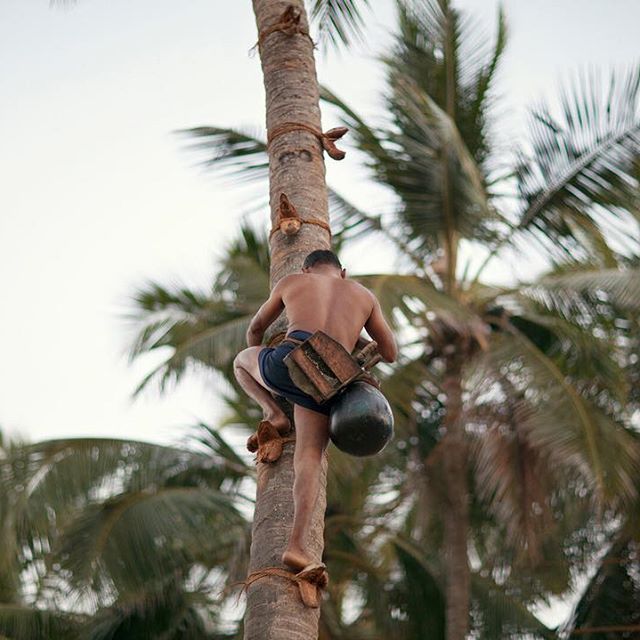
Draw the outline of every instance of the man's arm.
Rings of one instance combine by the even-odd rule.
[[[257,346],[261,345],[264,334],[267,328],[277,319],[284,308],[282,293],[284,287],[281,279],[272,290],[269,298],[260,308],[254,316],[251,321],[246,334],[246,339],[248,346]]]
[[[376,341],[378,346],[378,351],[382,357],[387,362],[394,362],[397,357],[398,352],[396,342],[392,331],[384,317],[378,300],[372,295],[374,301],[374,305],[370,316],[365,325],[365,329],[372,339]]]

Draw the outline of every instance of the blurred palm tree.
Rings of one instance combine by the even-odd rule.
[[[396,445],[372,460],[353,459],[333,449],[328,478],[325,555],[332,578],[320,620],[321,638],[336,640],[388,633],[395,638],[415,639],[429,630],[430,637],[444,637],[444,597],[439,577],[445,568],[437,552],[427,554],[412,534],[416,516],[412,503],[416,487],[414,435],[404,432]],[[170,350],[164,362],[145,378],[138,392],[155,385],[166,391],[168,382],[176,382],[189,370],[210,367],[220,372],[228,384],[224,397],[230,411],[224,423],[252,431],[259,414],[238,389],[231,373],[231,362],[245,335],[229,332],[229,319],[246,324],[268,293],[267,237],[249,227],[242,227],[239,237],[230,244],[209,292],[192,292],[150,281],[135,293],[135,310],[128,318],[139,326],[131,357]],[[546,634],[548,630],[526,609],[527,600],[509,593],[491,577],[478,574],[474,578],[474,602],[488,627],[487,638],[508,629]],[[386,376],[385,387],[397,418],[407,414],[407,395],[413,394],[411,383],[424,373],[409,362],[402,370]],[[433,425],[421,428],[420,449],[434,439]],[[160,334],[148,329],[156,325],[164,328]],[[429,546],[440,543],[428,533]],[[345,234],[337,233],[337,243],[342,244]],[[354,602],[360,603],[357,615],[353,615]]]
[[[387,72],[386,122],[374,128],[328,89],[324,95],[342,114],[374,178],[394,195],[393,211],[366,213],[333,191],[332,204],[350,227],[363,232],[382,232],[412,264],[412,274],[363,278],[379,296],[407,344],[406,357],[386,387],[402,417],[399,433],[419,440],[424,421],[434,424],[431,447],[416,454],[432,515],[426,520],[417,517],[413,537],[418,540],[431,525],[439,529],[440,582],[445,592],[448,638],[464,638],[473,612],[470,558],[496,577],[518,562],[539,567],[550,560],[564,566],[564,579],[547,577],[546,587],[563,590],[569,583],[568,563],[544,543],[552,529],[563,529],[561,520],[585,522],[585,510],[577,514],[568,496],[590,495],[599,511],[623,509],[635,499],[639,452],[630,425],[624,369],[631,362],[629,348],[640,297],[640,273],[630,260],[638,254],[640,135],[638,66],[611,75],[605,84],[597,74],[582,74],[561,90],[558,107],[540,103],[531,110],[528,135],[514,151],[496,145],[491,127],[496,112],[495,75],[508,38],[503,13],[499,15],[496,40],[492,46],[475,23],[445,0],[398,1],[399,33],[385,64]],[[212,150],[208,165],[244,179],[264,179],[267,167],[264,141],[243,131],[201,126],[188,132],[198,138],[197,148]],[[530,261],[533,251],[546,267],[523,282],[500,287],[487,278],[487,264],[522,251]],[[476,508],[497,526],[469,537]]]
[[[0,608],[0,636],[18,640],[89,639],[94,640],[144,638],[190,639],[237,638],[235,625],[225,631],[222,607],[228,600],[225,592],[245,575],[249,541],[249,524],[243,514],[248,502],[243,487],[252,471],[215,430],[199,424],[189,450],[132,441],[97,439],[74,439],[3,446],[0,457],[3,528],[0,549],[4,586]]]

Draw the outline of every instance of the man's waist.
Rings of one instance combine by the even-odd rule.
[[[288,332],[282,342],[289,342],[297,345],[303,342],[309,338],[314,333],[309,331],[298,329],[296,329]]]

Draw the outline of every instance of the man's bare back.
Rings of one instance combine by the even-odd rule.
[[[363,328],[378,344],[378,349],[385,361],[393,361],[396,355],[395,340],[382,314],[378,301],[370,291],[358,283],[345,277],[343,272],[328,269],[324,271],[317,268],[312,272],[288,275],[276,284],[268,301],[261,307],[252,324],[261,338],[265,329],[285,310],[288,321],[288,333],[297,330],[312,332],[322,330],[351,352],[355,346]],[[249,337],[249,345],[260,343]]]

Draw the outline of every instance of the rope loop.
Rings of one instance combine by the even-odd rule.
[[[289,5],[285,10],[276,23],[264,28],[259,34],[258,40],[249,52],[252,53],[257,49],[261,48],[266,38],[276,32],[281,32],[289,36],[292,36],[297,34],[302,35],[308,38],[314,48],[316,46],[309,33],[301,24],[301,11],[293,5]]]
[[[320,142],[323,148],[332,159],[337,160],[343,160],[347,153],[337,148],[335,142],[342,137],[348,132],[348,127],[337,127],[324,132],[310,125],[303,123],[289,122],[285,122],[269,131],[267,138],[267,146],[271,145],[274,139],[284,134],[299,130],[308,132],[315,136]]]
[[[307,219],[300,218],[300,224],[310,224],[318,226],[322,228],[328,232],[331,237],[331,229],[328,223],[318,218],[312,217]],[[282,230],[279,225],[272,228],[270,232],[269,239],[277,232]]]
[[[328,576],[325,565],[321,563],[314,563],[296,574],[290,572],[278,567],[268,567],[257,570],[251,573],[242,584],[243,586],[242,592],[246,592],[248,588],[258,580],[268,577],[273,576],[282,578],[297,586],[301,598],[304,605],[311,608],[316,608],[320,606],[321,591],[327,588],[328,582]]]

